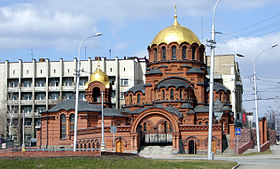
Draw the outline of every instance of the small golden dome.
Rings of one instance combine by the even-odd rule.
[[[100,82],[104,84],[105,88],[109,88],[110,86],[110,84],[108,76],[98,67],[94,73],[92,73],[90,77],[90,81],[86,83],[85,88],[86,89],[87,89],[89,84],[92,82],[96,81]]]
[[[151,44],[151,46],[154,44],[158,45],[162,43],[164,43],[168,44],[172,42],[176,42],[180,44],[184,42],[188,42],[190,44],[197,43],[199,46],[201,43],[196,35],[189,29],[185,27],[180,25],[177,20],[176,10],[176,6],[175,5],[175,10],[174,21],[173,25],[170,26],[164,29],[158,33]]]

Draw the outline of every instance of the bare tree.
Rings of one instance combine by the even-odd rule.
[[[9,94],[8,92],[7,105],[6,122],[8,122],[7,127],[8,125],[8,130],[7,134],[9,139],[12,139],[13,130],[12,130],[15,126],[16,128],[16,133],[19,133],[20,135],[21,128],[19,127],[20,123],[20,119],[17,104],[12,103],[14,97],[14,93],[10,92]]]
[[[278,110],[277,110],[270,108],[271,109],[267,110],[267,114],[266,112],[265,115],[267,119],[267,124],[268,128],[272,129],[273,130],[277,129],[276,128],[277,119],[278,121],[280,118],[280,111]]]

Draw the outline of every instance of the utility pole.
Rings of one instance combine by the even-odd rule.
[[[213,117],[213,93],[214,75],[214,60],[216,43],[215,40],[215,13],[216,7],[221,0],[218,0],[214,6],[213,10],[212,27],[211,35],[212,39],[209,41],[211,50],[211,56],[210,61],[211,59],[210,72],[210,88],[209,93],[210,91],[209,104],[209,119],[208,136],[208,160],[213,160],[212,143],[212,135]]]

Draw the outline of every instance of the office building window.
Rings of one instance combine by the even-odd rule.
[[[32,80],[30,79],[24,79],[23,82],[23,87],[31,87]]]
[[[35,96],[36,100],[45,100],[46,94],[47,93],[36,93]]]
[[[49,98],[53,100],[57,100],[59,97],[59,93],[58,92],[56,93],[51,93],[49,94]]]
[[[22,93],[22,100],[31,100],[32,98],[32,94],[30,93]]]
[[[26,106],[22,107],[22,112],[25,113],[31,113],[32,109],[32,107],[30,106]]]
[[[125,97],[124,92],[121,92],[121,99],[124,99]]]
[[[80,86],[85,86],[86,82],[87,84],[88,78],[86,77],[81,77],[80,80]]]
[[[44,79],[36,79],[36,87],[44,87],[46,82],[46,80]]]
[[[73,84],[73,78],[65,78],[64,81],[63,85],[64,83],[64,86],[72,86]]]
[[[18,79],[12,79],[8,80],[8,86],[11,87],[18,87]]]
[[[36,108],[35,106],[36,112],[41,113],[45,111],[45,106],[37,106]]]
[[[58,79],[54,78],[49,80],[49,82],[50,80],[49,85],[53,87],[59,86],[59,79],[57,78]]]
[[[63,99],[72,99],[73,95],[73,93],[71,92],[66,92],[64,93],[63,94]]]
[[[124,86],[128,86],[128,79],[121,79],[121,85]]]

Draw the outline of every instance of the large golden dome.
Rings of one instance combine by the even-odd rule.
[[[151,44],[151,46],[154,44],[158,45],[162,43],[164,43],[168,44],[172,42],[176,42],[180,44],[184,42],[186,42],[190,44],[197,43],[199,46],[201,43],[195,34],[189,29],[185,27],[180,25],[177,20],[177,16],[175,11],[174,21],[173,25],[170,26],[164,29],[158,33]],[[175,10],[176,12],[176,7]]]
[[[92,82],[96,81],[100,82],[104,84],[105,88],[109,88],[110,86],[110,84],[108,76],[98,67],[94,73],[92,73],[90,77],[90,81],[86,83],[85,88],[86,89],[87,89],[89,84]]]

